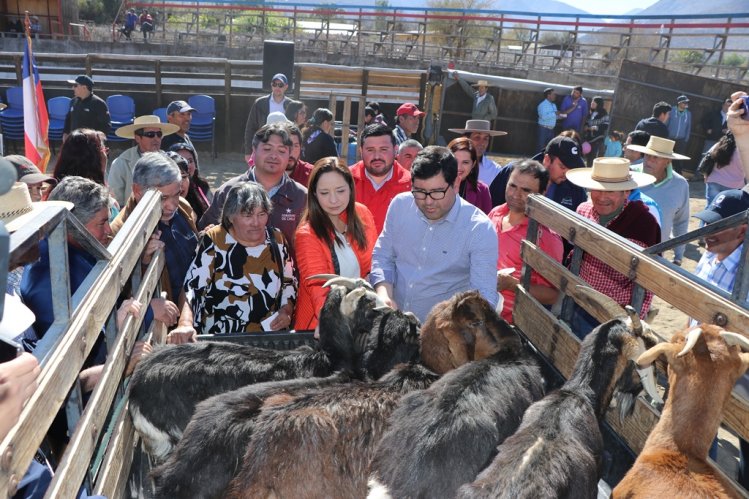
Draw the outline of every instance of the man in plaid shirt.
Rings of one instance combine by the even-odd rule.
[[[654,183],[655,179],[652,175],[629,171],[629,160],[622,158],[595,158],[592,168],[575,169],[567,173],[567,179],[574,184],[589,190],[591,200],[580,204],[577,209],[577,213],[642,247],[647,247],[660,242],[660,226],[648,209],[641,201],[628,201],[631,190]],[[583,257],[579,276],[598,291],[610,297],[623,306],[631,303],[634,282],[593,256],[586,253]],[[598,325],[598,321],[580,307],[576,305],[571,322],[573,332],[581,339]],[[649,309],[653,296],[652,292],[647,292],[640,314],[643,318]]]

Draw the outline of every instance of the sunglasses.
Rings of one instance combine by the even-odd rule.
[[[164,134],[160,131],[150,131],[146,132],[139,132],[141,133],[136,132],[136,135],[143,137],[151,138],[155,138],[156,137],[161,138]]]
[[[278,88],[282,88],[286,85],[284,83],[280,82],[274,82],[270,85],[273,87]]]

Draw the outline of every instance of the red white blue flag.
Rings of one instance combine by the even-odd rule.
[[[29,33],[29,19],[27,13],[25,22],[26,26],[26,43],[24,51],[22,69],[23,81],[22,86],[23,92],[25,151],[25,156],[35,164],[43,173],[50,158],[48,135],[49,118],[37,67],[34,59],[32,49],[32,40]]]

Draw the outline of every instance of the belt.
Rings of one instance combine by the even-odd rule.
[[[541,127],[553,130],[554,128],[554,126],[548,126],[539,124],[540,127],[541,125]]]

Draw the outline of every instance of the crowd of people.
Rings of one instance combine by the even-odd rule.
[[[424,113],[413,102],[398,106],[392,129],[374,101],[363,110],[366,124],[356,137],[361,160],[348,167],[338,156],[331,132],[334,117],[328,109],[320,108],[309,115],[306,106],[285,96],[289,81],[284,74],[273,75],[270,94],[256,100],[247,119],[244,150],[248,169],[213,191],[200,173],[197,153],[189,138],[192,108],[182,99],[168,104],[166,124],[153,115],[140,116],[115,132],[134,143],[108,165],[109,116],[87,75],[72,80],[75,95],[66,124],[64,141],[50,176],[21,156],[7,156],[18,173],[18,182],[2,201],[2,220],[6,222],[47,202],[64,203],[104,248],[150,189],[161,192],[161,217],[140,258],[145,266],[159,249],[166,259],[161,284],[164,294],[142,306],[146,321],[157,320],[169,327],[168,343],[195,342],[197,333],[221,335],[286,330],[315,330],[327,290],[312,276],[328,274],[367,279],[387,305],[413,312],[422,322],[435,304],[461,291],[475,289],[510,322],[522,265],[520,249],[527,232],[526,202],[531,194],[542,195],[640,246],[647,247],[686,233],[689,219],[689,188],[672,163],[689,158],[680,153],[680,135],[688,124],[686,105],[677,108],[678,124],[668,122],[670,110],[661,103],[630,134],[611,133],[603,99],[595,98],[588,104],[577,86],[556,110],[554,89],[547,89],[539,106],[539,154],[499,166],[486,154],[491,137],[507,133],[491,126],[493,99],[487,92],[488,82],[478,81],[476,92],[461,79],[461,86],[474,100],[472,116],[446,146],[424,146],[413,138]],[[749,121],[741,120],[740,98],[726,101],[724,129],[705,155],[708,207],[696,216],[708,224],[749,208],[749,194],[741,191],[749,164]],[[17,333],[30,351],[53,322],[48,245],[42,240],[39,260],[11,271],[7,292],[19,296],[37,317],[33,326]],[[705,237],[706,250],[696,274],[730,292],[746,229],[746,225]],[[624,306],[632,301],[633,281],[587,253],[580,267],[580,277]],[[71,292],[78,288],[97,260],[72,236],[68,243]],[[571,246],[555,232],[540,226],[536,239],[541,249],[557,262],[567,263]],[[534,271],[528,292],[547,308],[558,302],[560,292]],[[102,335],[86,365],[85,387],[91,390],[107,354]],[[581,339],[598,323],[580,307],[573,316],[572,329]],[[141,313],[141,305],[123,295],[119,313]],[[640,313],[644,317],[654,296],[647,292]],[[676,246],[672,263],[681,264],[684,248]],[[129,370],[150,346],[137,347]],[[30,373],[28,356],[19,369]],[[727,180],[728,176],[743,177],[741,182]]]

